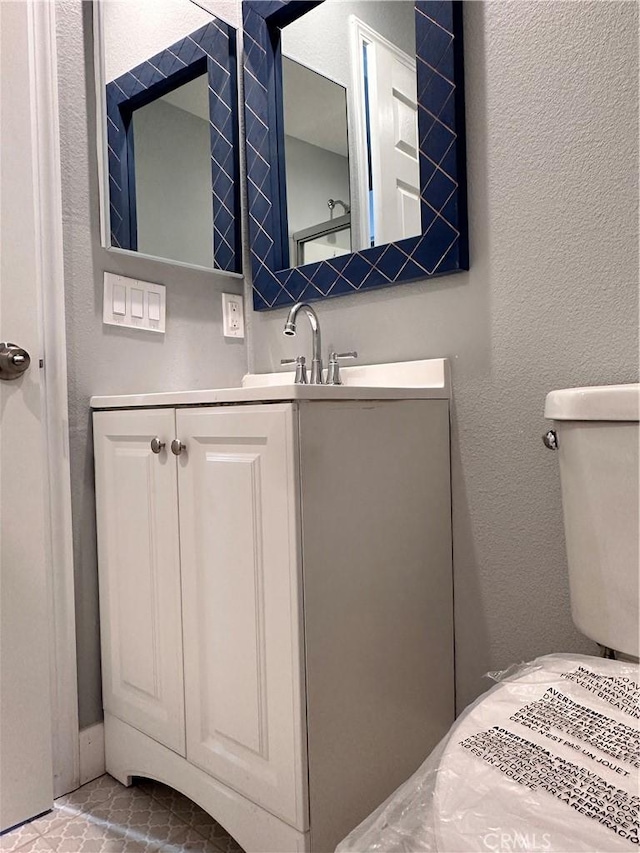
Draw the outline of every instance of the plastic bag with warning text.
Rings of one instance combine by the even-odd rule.
[[[338,853],[438,851],[442,853],[472,853],[476,851],[535,851],[539,853],[568,853],[572,851],[610,851],[639,849],[640,795],[640,669],[637,664],[586,656],[549,655],[494,675],[500,681],[463,712],[444,739],[411,778],[339,844]]]

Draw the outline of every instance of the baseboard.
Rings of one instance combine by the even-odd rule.
[[[81,730],[79,736],[80,758],[80,786],[103,775],[105,770],[104,722],[100,722]]]

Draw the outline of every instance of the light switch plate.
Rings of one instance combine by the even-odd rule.
[[[223,331],[224,337],[235,338],[244,338],[245,334],[244,329],[244,305],[242,296],[236,294],[222,293],[223,325]]]
[[[162,285],[133,279],[110,273],[104,272],[103,322],[107,324],[163,333],[165,332],[166,307],[166,288]]]

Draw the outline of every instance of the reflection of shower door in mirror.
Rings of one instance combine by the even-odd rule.
[[[356,121],[360,126],[355,135],[368,157],[359,157],[361,173],[363,168],[368,172],[367,177],[361,176],[360,185],[369,189],[369,205],[362,204],[364,221],[371,237],[369,245],[380,245],[418,235],[422,232],[421,224],[416,71],[416,60],[355,17],[350,20],[352,31],[352,72],[354,76],[354,90],[357,98]]]
[[[289,262],[292,267],[333,258],[352,252],[350,221],[351,189],[347,121],[347,92],[346,87],[300,62],[283,54],[282,61],[283,116],[288,243],[289,247]],[[336,205],[345,212],[341,217],[336,209]],[[299,55],[296,44],[289,46]]]

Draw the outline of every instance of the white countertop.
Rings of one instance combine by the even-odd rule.
[[[241,387],[161,392],[111,396],[92,396],[90,404],[93,409],[133,408],[168,406],[189,406],[305,400],[422,399],[448,399],[452,395],[448,359],[425,360],[374,365],[360,365],[341,368],[342,385],[337,386],[293,384],[294,373],[246,374]]]

